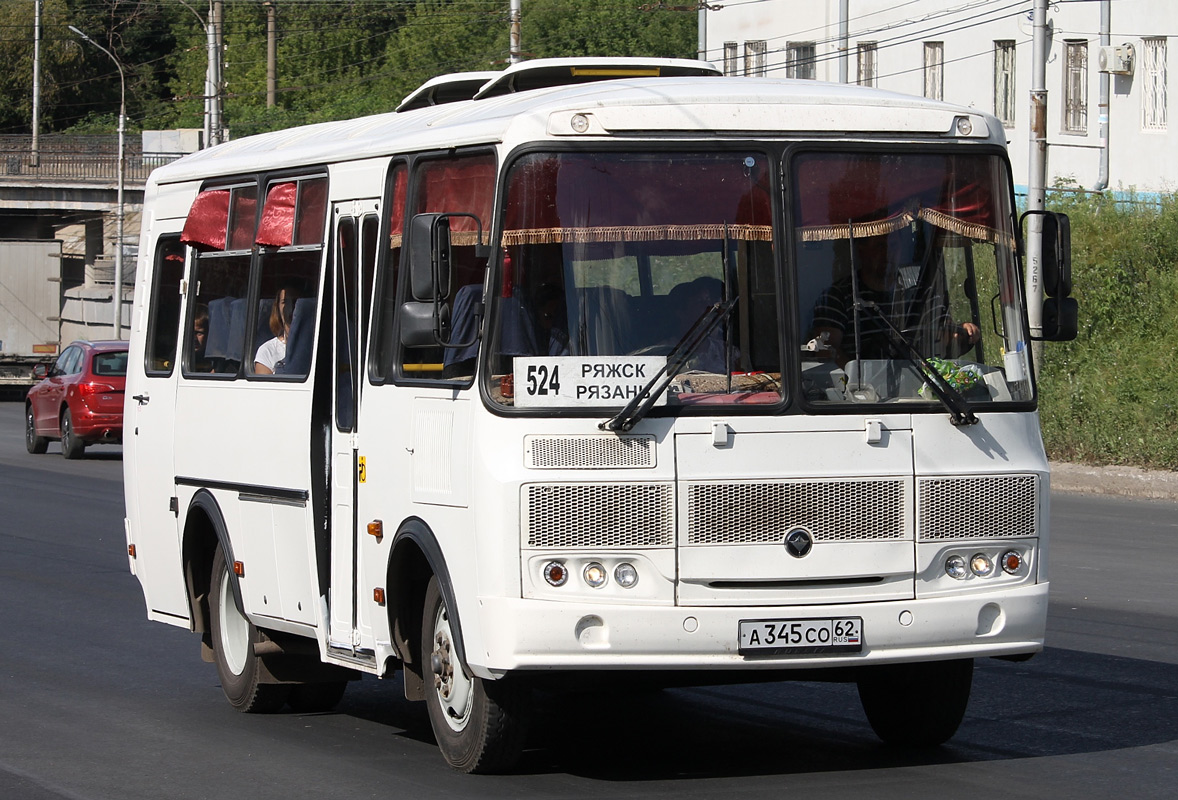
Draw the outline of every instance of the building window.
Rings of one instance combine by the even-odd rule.
[[[1167,129],[1167,75],[1166,70],[1167,48],[1167,39],[1159,37],[1143,39],[1142,69],[1143,91],[1142,126],[1144,130],[1162,131]]]
[[[1068,133],[1085,134],[1087,130],[1088,42],[1082,41],[1065,41],[1064,87],[1063,85],[1064,106],[1063,130]]]
[[[734,76],[739,74],[738,59],[738,44],[735,42],[725,42],[723,46],[723,71],[725,76]]]
[[[766,52],[766,42],[762,40],[745,41],[744,49],[745,67],[745,76],[765,76],[766,72],[766,66],[765,62]]]
[[[816,50],[814,42],[788,42],[787,47],[787,54],[786,77],[812,80],[816,79]]]
[[[943,42],[924,42],[924,62],[923,66],[924,78],[923,96],[930,99],[943,100],[943,65],[944,61]]]
[[[995,60],[994,75],[994,111],[1005,127],[1013,127],[1015,123],[1015,42],[1011,40],[995,40],[994,45]]]
[[[877,81],[877,42],[859,42],[857,46],[857,84],[861,86],[875,86]]]

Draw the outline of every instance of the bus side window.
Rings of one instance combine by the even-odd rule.
[[[440,299],[451,315],[457,338],[469,342],[472,332],[459,313],[471,304],[465,303],[455,309],[457,298],[469,299],[480,293],[487,261],[477,254],[481,222],[482,245],[488,245],[495,188],[496,162],[492,153],[477,153],[417,162],[413,178],[413,214],[442,213],[475,215],[477,220],[462,216],[450,217],[451,270],[448,295]],[[401,376],[407,380],[446,380],[467,381],[473,378],[477,353],[477,346],[459,349],[428,346],[401,347]]]
[[[177,236],[161,237],[157,245],[148,311],[148,332],[144,367],[147,375],[159,377],[171,376],[174,368],[179,330],[181,297],[178,290],[184,273],[185,260],[184,247]]]
[[[313,177],[279,181],[269,185],[255,242],[262,249],[258,256],[259,271],[257,311],[253,328],[246,341],[248,375],[305,379],[309,372],[315,339],[315,322],[320,269],[325,234],[327,178]]]
[[[391,167],[387,183],[389,219],[388,248],[381,255],[381,269],[376,277],[377,291],[374,308],[376,330],[373,338],[371,374],[372,380],[381,381],[392,377],[394,370],[394,360],[398,351],[397,342],[396,320],[398,276],[404,229],[408,171],[404,162],[397,162]]]

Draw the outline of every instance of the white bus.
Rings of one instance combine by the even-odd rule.
[[[125,453],[128,557],[152,619],[197,631],[233,707],[251,712],[332,708],[355,677],[402,675],[406,697],[425,700],[443,757],[460,771],[491,771],[508,767],[522,748],[534,691],[604,681],[756,681],[804,678],[857,682],[868,722],[885,741],[937,745],[954,734],[968,704],[974,658],[1025,658],[1042,649],[1047,605],[1048,467],[1039,431],[1013,187],[1001,122],[981,111],[857,87],[719,76],[709,64],[678,60],[553,60],[430,81],[391,114],[245,137],[156,169],[146,188],[127,386]],[[1063,220],[1046,214],[1047,336],[1075,335]]]

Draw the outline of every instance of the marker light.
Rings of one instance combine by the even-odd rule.
[[[1001,563],[1003,570],[1007,573],[1012,575],[1018,572],[1022,565],[1022,555],[1017,551],[1008,551],[1002,555]]]
[[[991,559],[985,553],[977,553],[971,559],[970,564],[970,568],[973,573],[979,577],[986,577],[993,573],[994,569],[994,565]]]
[[[590,125],[588,117],[583,114],[574,114],[570,120],[570,125],[573,131],[577,133],[584,133],[589,129]]]
[[[618,585],[626,589],[631,588],[636,585],[639,579],[639,574],[635,567],[629,563],[625,562],[618,565],[614,571],[614,578]]]
[[[965,559],[959,555],[950,555],[945,562],[945,570],[946,574],[953,578],[961,580],[965,579],[968,573]]]
[[[556,561],[548,563],[544,568],[543,573],[545,579],[551,586],[558,587],[564,585],[568,579],[568,570],[562,562]]]
[[[604,566],[597,562],[591,562],[585,566],[583,573],[584,580],[591,588],[599,588],[605,584],[608,578],[608,573]]]
[[[973,129],[972,123],[969,118],[964,116],[957,118],[956,127],[959,134],[963,136],[968,136],[972,133]]]

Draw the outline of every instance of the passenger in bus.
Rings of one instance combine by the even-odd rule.
[[[880,313],[887,317],[895,328],[902,331],[908,327],[907,317],[916,298],[916,280],[907,281],[901,278],[901,271],[890,257],[889,236],[871,236],[854,240],[859,297],[876,308],[861,307],[858,314],[858,359],[889,359],[896,355],[890,332]],[[825,290],[815,304],[811,334],[819,353],[826,352],[842,367],[856,356],[855,321],[855,282],[849,273]],[[969,350],[981,337],[980,328],[971,321],[956,325],[952,320],[944,303],[940,302],[924,311],[933,313],[933,330],[937,332],[938,355],[957,356]]]
[[[669,306],[675,319],[671,335],[664,343],[673,346],[681,340],[706,310],[721,302],[723,295],[723,284],[718,278],[703,276],[688,282],[681,283],[672,288],[668,295]],[[729,364],[735,364],[737,359],[734,347],[729,360],[725,357],[725,322],[721,321],[714,327],[688,360],[687,367],[693,370],[721,374],[727,373]]]
[[[256,374],[267,375],[277,372],[286,355],[286,343],[289,335],[295,307],[300,295],[297,287],[292,284],[287,284],[277,292],[270,314],[269,327],[274,336],[259,347],[255,357],[254,370]]]
[[[214,369],[206,356],[206,351],[209,329],[209,312],[207,304],[201,303],[194,308],[191,365],[191,370],[199,372],[210,372]]]
[[[545,283],[537,291],[534,309],[537,354],[554,356],[569,355],[569,335],[567,329],[567,316],[563,291],[559,285]]]

